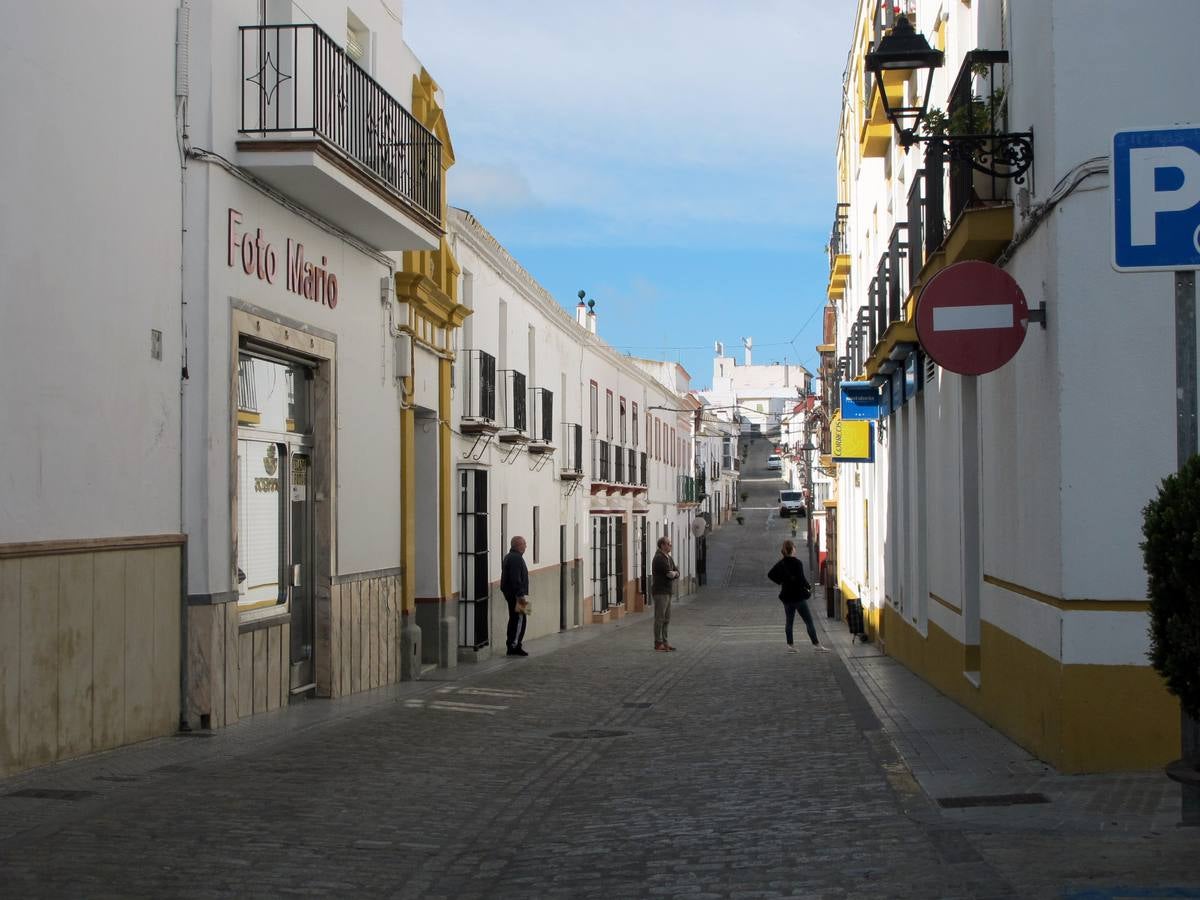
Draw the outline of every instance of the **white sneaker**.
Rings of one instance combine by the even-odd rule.
[[[793,645],[787,645],[787,651],[791,653],[793,653],[798,652],[797,648]]]
[[[830,652],[829,648],[823,645],[818,644],[813,646],[814,651],[826,652]]]

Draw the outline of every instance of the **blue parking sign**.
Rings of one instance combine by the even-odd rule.
[[[1114,135],[1110,168],[1113,200],[1113,267],[1119,271],[1143,271],[1200,269],[1200,127],[1182,126],[1165,129],[1119,132]]]

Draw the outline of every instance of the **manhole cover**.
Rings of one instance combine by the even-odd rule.
[[[620,730],[590,729],[585,730],[556,732],[549,735],[553,738],[573,740],[579,740],[600,739],[621,737],[630,735],[632,732]]]
[[[967,796],[938,798],[937,803],[944,808],[993,807],[1032,804],[1050,803],[1049,798],[1040,793],[1020,793],[1014,794]]]
[[[42,799],[76,801],[94,796],[94,792],[82,790],[45,789],[29,788],[8,793],[4,796],[34,799]]]

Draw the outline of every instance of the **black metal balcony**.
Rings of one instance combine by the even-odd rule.
[[[627,484],[625,463],[626,457],[623,447],[613,445],[612,449],[613,461],[613,482],[617,484]]]
[[[611,446],[609,442],[604,440],[593,439],[592,470],[592,479],[597,482],[611,484],[610,452]]]
[[[441,144],[437,137],[417,121],[408,110],[347,56],[344,50],[326,33],[313,24],[241,26],[241,64],[240,133],[265,137],[314,136],[334,148],[437,230],[441,225]]]
[[[573,480],[582,477],[583,472],[582,449],[582,425],[570,423],[563,423],[563,452],[562,463],[560,471],[563,478]]]
[[[483,350],[470,350],[466,352],[463,415],[464,423],[475,423],[483,425],[494,425],[496,417],[496,359]]]
[[[509,431],[525,435],[528,429],[526,376],[522,372],[515,370],[502,370],[504,385],[505,406],[503,420],[503,427]]]
[[[640,452],[640,478],[638,483],[643,487],[648,487],[648,454],[645,452]]]
[[[835,218],[830,237],[828,248],[830,271],[835,270],[837,257],[849,253],[846,231],[848,218],[849,203],[838,203],[836,207]]]
[[[552,444],[554,419],[553,414],[553,393],[546,388],[533,388],[531,394],[532,416],[530,422],[530,436],[532,441],[545,444]]]
[[[677,478],[677,486],[676,499],[677,503],[691,503],[697,501],[696,486],[695,480],[693,476],[685,475],[679,475]]]
[[[631,485],[635,485],[639,484],[638,473],[638,452],[630,447],[627,451],[627,482]]]

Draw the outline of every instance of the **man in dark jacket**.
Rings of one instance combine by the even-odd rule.
[[[664,535],[657,540],[657,551],[652,562],[652,579],[651,590],[654,608],[654,638],[656,651],[672,651],[676,649],[668,643],[667,636],[670,619],[670,611],[674,582],[679,578],[679,572],[670,554],[672,542]]]
[[[528,570],[523,558],[527,543],[522,536],[516,536],[511,539],[510,550],[503,559],[500,586],[501,592],[507,602],[509,613],[506,638],[508,656],[526,657],[528,653],[521,647],[526,629],[527,619],[524,609],[529,589]]]
[[[815,649],[822,651],[828,650],[820,644],[815,631],[813,619],[806,600],[811,596],[811,587],[805,576],[803,565],[795,555],[795,546],[792,540],[785,540],[782,546],[782,557],[768,573],[767,577],[773,582],[781,586],[779,598],[784,605],[786,614],[785,635],[789,652],[795,652],[793,641],[793,624],[795,615],[799,613],[805,624],[808,636]]]

